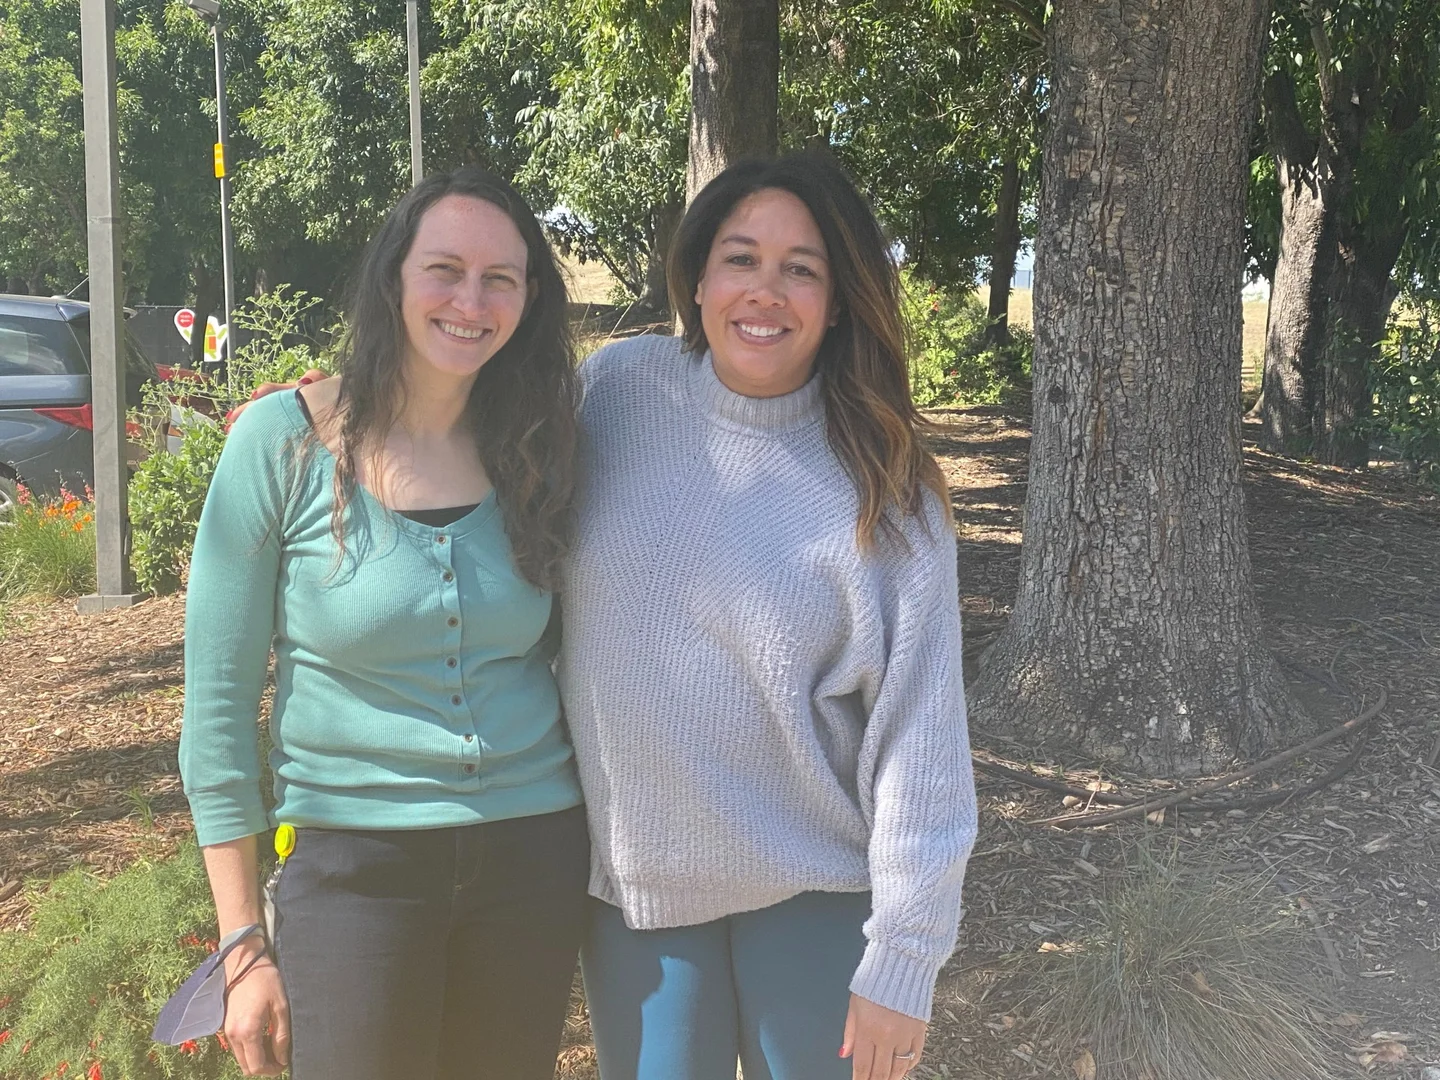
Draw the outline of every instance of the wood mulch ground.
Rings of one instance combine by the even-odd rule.
[[[1384,688],[1389,700],[1356,766],[1336,784],[1291,805],[1226,815],[1170,814],[1159,828],[1133,823],[1066,833],[1034,822],[1062,810],[1060,797],[981,774],[982,830],[968,878],[967,916],[956,957],[943,974],[927,1059],[914,1075],[969,1080],[1073,1075],[1055,1064],[1058,1049],[1035,1044],[998,979],[1006,958],[1077,931],[1142,834],[1162,832],[1189,859],[1265,874],[1311,909],[1317,955],[1334,970],[1344,1041],[1358,1059],[1377,1031],[1398,1034],[1406,1056],[1391,1064],[1372,1063],[1372,1076],[1419,1078],[1440,1059],[1440,659],[1440,501],[1393,469],[1357,474],[1280,460],[1248,449],[1247,476],[1253,557],[1266,633],[1297,693],[1325,728],[1357,712]],[[28,902],[19,885],[82,864],[110,874],[144,850],[175,845],[190,828],[174,765],[181,710],[183,598],[169,597],[96,617],[80,617],[66,604],[12,606],[0,631],[0,929],[23,926]],[[1016,586],[1028,432],[1023,413],[984,409],[942,413],[936,447],[951,483],[960,535],[967,655],[972,660],[1003,624]],[[582,1006],[577,1003],[560,1063],[563,1080],[594,1080]],[[1347,748],[1339,743],[1273,780],[1290,784],[1334,764]],[[1337,1050],[1335,1076],[1356,1074],[1360,1067]],[[976,746],[1005,755],[977,730]]]

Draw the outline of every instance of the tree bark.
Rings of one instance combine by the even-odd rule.
[[[778,145],[779,22],[778,0],[692,0],[691,39],[691,104],[687,180],[687,202],[726,167],[746,157],[775,155]]]
[[[1338,67],[1332,63],[1332,47],[1324,25],[1317,21],[1312,26],[1320,101],[1319,132],[1314,138],[1307,132],[1296,105],[1293,82],[1283,70],[1266,81],[1265,115],[1281,189],[1281,237],[1268,322],[1262,391],[1263,447],[1274,452],[1294,456],[1313,452],[1323,460],[1363,463],[1369,452],[1362,431],[1353,423],[1365,409],[1365,375],[1352,361],[1365,351],[1343,344],[1338,352],[1331,344],[1336,331],[1351,336],[1365,332],[1345,324],[1332,305],[1347,276],[1340,250],[1342,224],[1352,212],[1356,170],[1378,95],[1381,73],[1372,48],[1359,47]]]
[[[1369,464],[1369,436],[1363,424],[1371,412],[1371,395],[1368,380],[1369,365],[1376,359],[1396,292],[1390,278],[1408,232],[1394,190],[1376,198],[1368,221],[1341,227],[1335,268],[1331,277],[1331,294],[1323,353],[1317,376],[1321,386],[1313,422],[1315,458],[1326,463],[1354,468]]]
[[[1003,162],[1000,186],[997,194],[993,248],[990,263],[988,308],[985,341],[990,346],[1006,346],[1012,341],[1008,327],[1008,306],[1017,255],[1021,240],[1019,221],[1021,178],[1018,160],[1012,153]]]
[[[1036,332],[1033,431],[1019,590],[1011,619],[988,655],[970,698],[978,730],[1008,733],[1052,757],[1073,752],[1163,775],[1187,775],[1217,769],[1286,741],[1306,723],[1262,643],[1254,596],[1241,482],[1240,389],[1243,229],[1248,150],[1267,12],[1266,0],[1180,0],[1125,5],[1057,0],[1051,25],[1053,101],[1044,145],[1035,288]]]
[[[672,239],[684,208],[676,203],[671,203],[657,208],[652,215],[651,243],[644,290],[636,306],[656,315],[662,315],[670,309],[666,273],[666,268]]]
[[[1274,453],[1297,456],[1309,453],[1313,444],[1312,420],[1316,405],[1317,379],[1328,311],[1328,292],[1335,256],[1335,200],[1341,193],[1328,156],[1323,160],[1317,142],[1306,130],[1297,108],[1293,83],[1286,72],[1276,72],[1265,83],[1265,119],[1268,139],[1276,162],[1281,209],[1279,249],[1269,302],[1262,382],[1262,447]]]

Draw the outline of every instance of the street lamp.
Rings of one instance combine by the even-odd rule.
[[[210,23],[214,45],[217,112],[217,142],[214,148],[214,171],[220,185],[220,195],[224,292],[224,320],[225,334],[221,355],[227,362],[233,355],[234,334],[230,324],[234,307],[233,252],[233,238],[230,219],[230,192],[223,24],[219,0],[185,0],[186,5]]]
[[[407,58],[408,66],[412,184],[417,186],[423,178],[419,51],[418,0],[406,0],[407,24]]]

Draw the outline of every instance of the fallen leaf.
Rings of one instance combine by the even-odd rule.
[[[46,661],[53,664],[63,664],[68,663],[68,658],[64,656],[51,656],[46,658]]]
[[[1205,977],[1203,972],[1198,970],[1187,975],[1192,987],[1197,993],[1203,997],[1210,997],[1214,992]]]
[[[1389,1041],[1382,1041],[1374,1044],[1371,1048],[1374,1052],[1373,1062],[1377,1064],[1386,1064],[1399,1062],[1408,1056],[1408,1048],[1403,1042]]]
[[[1097,1072],[1096,1063],[1092,1053],[1087,1048],[1081,1050],[1080,1054],[1071,1064],[1077,1080],[1096,1080]]]
[[[1147,822],[1154,825],[1163,825],[1165,818],[1166,809],[1162,807],[1147,814],[1146,819]]]
[[[1101,875],[1101,870],[1086,860],[1082,858],[1075,860],[1075,865],[1084,872],[1092,877],[1097,877]]]
[[[1076,795],[1065,795],[1062,800],[1062,805],[1068,808],[1074,808],[1082,805],[1085,801]]]

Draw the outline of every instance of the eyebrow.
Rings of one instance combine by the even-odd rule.
[[[828,258],[825,252],[808,246],[798,245],[789,249],[791,253],[808,255],[819,259],[828,263]],[[753,247],[758,246],[758,241],[750,237],[740,234],[732,234],[722,238],[717,242],[724,243],[736,243]]]
[[[428,250],[420,253],[421,258],[445,258],[460,261],[464,261],[458,253],[442,250]],[[509,269],[518,274],[524,274],[524,269],[516,264],[508,262],[501,262],[487,265],[486,270]]]

